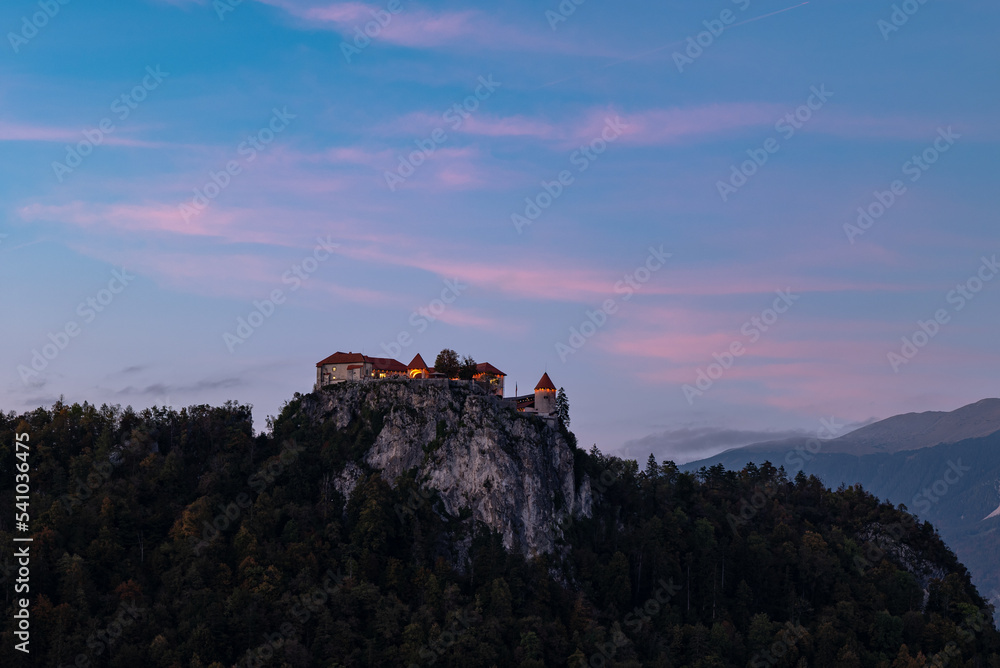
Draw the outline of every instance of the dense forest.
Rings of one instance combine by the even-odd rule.
[[[551,528],[565,537],[558,553],[530,559],[504,548],[498,535],[459,517],[447,517],[411,475],[388,481],[361,462],[383,417],[373,413],[343,429],[304,421],[294,399],[264,434],[254,435],[250,407],[238,404],[143,410],[60,404],[25,415],[0,415],[0,579],[4,580],[3,665],[181,668],[247,666],[636,667],[816,666],[902,668],[932,665],[1000,667],[1000,638],[989,620],[993,614],[933,527],[855,487],[829,491],[814,476],[789,478],[769,464],[732,471],[717,467],[686,474],[671,463],[638,463],[576,449],[576,471],[594,481],[593,516]],[[15,434],[29,433],[32,495],[31,655],[14,652],[14,524]],[[348,500],[337,491],[336,476],[350,461],[362,467],[363,476]],[[469,546],[464,561],[445,558],[457,542]]]
[[[741,467],[751,461],[761,464],[766,461],[785,463],[822,480],[828,486],[860,484],[867,490],[885,500],[907,504],[909,510],[935,525],[943,538],[969,570],[979,591],[994,600],[1000,590],[1000,570],[997,556],[1000,552],[1000,517],[986,519],[997,507],[997,482],[1000,478],[1000,430],[990,435],[917,449],[894,452],[875,452],[859,456],[841,452],[826,452],[827,444],[818,447],[805,439],[780,444],[763,452],[754,449],[724,453],[700,462],[685,465],[682,469],[695,471],[703,466],[723,465],[728,468]],[[981,414],[962,416],[972,424],[981,425],[988,422],[989,416]],[[939,492],[945,475],[947,486],[944,495],[929,490],[936,484]]]

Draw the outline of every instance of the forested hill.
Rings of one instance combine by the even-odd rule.
[[[855,488],[828,491],[814,478],[787,479],[771,466],[683,474],[671,463],[645,465],[572,448],[575,478],[592,480],[591,512],[547,529],[557,538],[555,551],[532,559],[505,548],[503,535],[471,520],[471,509],[451,516],[434,488],[421,487],[413,469],[390,481],[364,459],[388,421],[380,411],[367,411],[342,424],[306,419],[298,396],[273,423],[273,434],[253,435],[250,407],[240,405],[147,411],[61,404],[24,415],[0,415],[0,572],[5,590],[0,666],[97,666],[175,668],[250,666],[332,667],[391,666],[502,667],[583,666],[786,666],[907,668],[928,665],[1000,667],[1000,637],[986,621],[991,611],[933,528]],[[15,433],[30,434],[32,532],[30,657],[15,652],[13,544]],[[469,547],[457,557],[453,546],[464,541]],[[344,468],[354,471],[348,493]]]

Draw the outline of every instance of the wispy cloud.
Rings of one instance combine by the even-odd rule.
[[[113,392],[116,396],[161,397],[184,394],[196,394],[212,390],[236,388],[244,385],[245,381],[238,378],[231,377],[214,380],[203,380],[187,385],[174,385],[166,383],[155,383],[142,388],[130,385]]]
[[[230,214],[213,212],[194,217],[189,223],[182,217],[177,206],[166,205],[158,203],[138,204],[102,204],[79,201],[60,205],[45,205],[37,203],[25,206],[18,210],[19,217],[26,222],[45,221],[57,222],[87,228],[100,228],[134,232],[168,232],[187,235],[206,236],[221,236],[234,217]]]
[[[457,132],[464,135],[499,138],[524,138],[551,142],[560,149],[599,137],[609,119],[621,118],[626,124],[622,137],[623,142],[642,145],[659,145],[700,138],[712,137],[751,127],[772,125],[784,106],[777,104],[753,103],[733,103],[659,109],[649,109],[630,111],[615,107],[592,107],[575,113],[567,118],[557,121],[548,118],[523,115],[501,116],[477,113],[465,120]],[[382,127],[387,133],[410,135],[426,131],[442,123],[441,117],[422,112],[410,114]]]
[[[404,2],[405,8],[401,13],[392,16],[377,35],[377,40],[400,46],[414,48],[444,48],[463,47],[487,49],[575,53],[594,55],[594,46],[586,48],[558,39],[543,31],[529,32],[520,27],[508,24],[480,10],[469,10],[434,12]],[[344,36],[353,38],[355,30],[374,20],[374,12],[385,12],[384,7],[357,2],[330,2],[311,0],[257,0],[258,2],[280,8],[309,27],[334,31]]]
[[[85,139],[81,128],[69,128],[33,125],[0,120],[0,141],[19,142],[29,142],[76,143]],[[100,142],[105,145],[141,148],[160,148],[168,145],[161,142],[150,142],[117,135],[105,135]]]
[[[569,257],[525,252],[511,248],[506,252],[496,248],[497,260],[461,259],[470,255],[468,250],[456,249],[452,252],[437,251],[418,238],[385,237],[380,243],[344,246],[342,253],[356,259],[382,264],[421,269],[445,278],[456,276],[482,287],[517,298],[587,303],[614,295],[621,272],[609,267],[585,266]],[[779,286],[795,284],[797,292],[849,292],[904,291],[913,287],[900,284],[788,276],[758,269],[751,275],[731,267],[723,272],[713,265],[701,268],[668,268],[661,278],[642,287],[641,295],[708,296],[758,294],[769,295]]]

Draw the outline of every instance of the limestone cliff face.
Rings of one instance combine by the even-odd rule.
[[[417,481],[437,491],[446,512],[456,518],[462,509],[472,510],[472,519],[482,522],[502,534],[505,546],[530,556],[553,551],[560,527],[572,517],[590,516],[592,500],[589,479],[575,481],[573,451],[560,432],[539,419],[521,415],[476,384],[458,381],[432,380],[395,380],[370,382],[351,382],[329,387],[304,397],[300,411],[314,422],[332,422],[339,430],[362,418],[362,409],[383,419],[375,443],[364,456],[364,463],[382,472],[383,478],[393,486],[397,477],[411,469],[418,469]],[[349,465],[339,476],[338,489],[349,496],[361,470]]]

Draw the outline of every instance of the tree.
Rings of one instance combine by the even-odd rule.
[[[435,361],[434,368],[435,372],[444,374],[448,378],[455,378],[457,377],[461,367],[457,353],[454,350],[446,348],[441,351],[437,356]]]
[[[659,466],[658,466],[654,455],[651,452],[647,460],[645,473],[648,477],[653,478],[657,478],[659,471]]]
[[[559,388],[556,399],[556,413],[564,426],[568,428],[570,427],[569,402],[567,396],[563,388]]]
[[[458,377],[463,380],[472,380],[477,372],[477,362],[470,356],[465,356],[462,361],[458,373]]]

